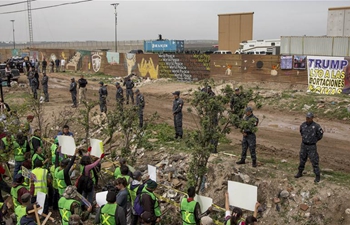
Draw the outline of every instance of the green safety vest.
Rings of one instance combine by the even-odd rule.
[[[37,196],[37,192],[39,191],[44,193],[47,194],[48,194],[47,181],[47,176],[48,172],[47,169],[40,168],[36,168],[32,170],[32,173],[35,174],[37,180],[38,181],[34,182],[35,189],[34,192],[34,196]]]
[[[32,144],[32,140],[33,138],[39,140],[40,142],[40,147],[43,148],[43,143],[41,139],[41,138],[34,136],[33,135],[30,139],[30,143],[31,155],[35,154],[34,153],[34,148]]]
[[[96,184],[96,180],[92,170],[94,169],[91,169],[90,171],[90,175],[92,179],[94,184]],[[83,174],[85,166],[80,165],[80,173]]]
[[[134,204],[134,202],[136,198],[138,189],[139,189],[139,186],[133,189],[134,190],[128,189],[131,200],[132,207]]]
[[[58,188],[55,176],[55,165],[52,165],[50,168],[50,172],[53,179],[53,187],[54,189],[58,189]]]
[[[25,160],[25,156],[24,155],[26,151],[27,145],[27,141],[25,141],[25,143],[21,146],[16,142],[18,141],[14,141],[13,143],[14,149],[14,155],[15,161],[20,162],[24,161]]]
[[[10,191],[13,200],[14,208],[15,208],[20,205],[20,202],[18,200],[18,190],[24,187],[26,188],[26,187],[22,185],[17,185],[19,186],[13,187],[11,189],[11,193]]]
[[[153,201],[155,201],[154,208],[154,213],[156,217],[160,217],[161,216],[161,212],[158,200],[154,194],[155,193],[149,192],[146,188],[145,186],[142,191],[142,194],[146,193],[146,194],[150,195]]]
[[[60,195],[62,196],[67,186],[64,179],[64,169],[62,169],[59,167],[58,166],[55,170],[55,174],[54,176],[56,181],[57,187],[58,190]]]
[[[194,212],[197,202],[195,201],[188,202],[187,199],[188,198],[183,198],[180,205],[180,210],[182,217],[183,225],[185,225],[196,224]]]
[[[73,199],[67,199],[63,197],[61,197],[58,202],[59,211],[62,219],[62,225],[68,225],[69,223],[69,219],[72,214],[71,211],[71,205],[74,203],[80,204],[79,202]]]
[[[238,225],[240,225],[244,220],[245,222],[244,218],[240,218],[237,222]],[[231,217],[226,223],[226,225],[231,225]]]
[[[45,162],[45,160],[44,156],[43,156],[39,154],[35,153],[32,158],[32,168],[34,168],[34,164],[36,159],[38,159],[43,162],[44,160]]]
[[[7,142],[7,138],[5,137],[1,139],[4,144],[5,149],[3,149],[7,152],[5,154],[5,152],[1,152],[0,156],[2,156],[0,157],[6,161],[8,161],[8,159],[9,157],[7,151],[8,153],[9,149],[11,145],[11,144]],[[11,140],[12,138],[12,142],[14,141],[14,137],[12,135]]]
[[[100,224],[103,225],[115,225],[115,213],[117,209],[118,205],[115,203],[112,204],[108,203],[101,207],[100,218]]]
[[[118,167],[115,169],[114,176],[116,179],[120,176],[121,176],[121,174],[120,167]]]
[[[17,221],[16,225],[20,225],[20,221],[23,216],[26,216],[26,207],[22,205],[18,205],[20,206],[15,207],[15,213],[17,220]]]

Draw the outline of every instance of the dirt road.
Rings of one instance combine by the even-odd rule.
[[[300,147],[301,139],[299,132],[299,126],[305,119],[305,113],[296,114],[283,109],[275,110],[265,105],[263,108],[254,112],[260,119],[259,131],[257,132],[258,154],[265,154],[274,157],[298,161],[298,156]],[[318,144],[318,150],[320,157],[320,167],[336,170],[350,172],[350,140],[349,142],[350,124],[343,121],[332,121],[315,117],[315,121],[321,125],[325,132],[324,137]],[[197,87],[196,85],[183,83],[171,82],[158,82],[145,85],[139,88],[146,98],[145,117],[153,112],[157,111],[160,116],[160,121],[173,124],[171,110],[173,98],[171,92],[179,90],[186,95],[181,96],[185,99],[185,109],[189,106],[188,96],[186,92]],[[51,74],[49,84],[50,102],[45,105],[45,109],[47,116],[51,116],[50,112],[58,112],[64,107],[72,104],[70,94],[68,90],[70,81],[72,74]],[[87,96],[90,99],[98,100],[98,79],[93,80],[89,80]],[[192,129],[196,127],[193,117],[184,109],[184,127],[188,129]],[[114,81],[111,81],[108,87],[109,94],[108,99],[108,104],[114,104],[115,92]],[[228,136],[234,144],[239,144],[242,137],[239,131],[235,130]],[[26,82],[25,77],[21,77],[20,82]],[[27,91],[24,89],[19,89],[16,91]],[[75,75],[76,80],[80,78]]]

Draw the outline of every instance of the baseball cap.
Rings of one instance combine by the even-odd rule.
[[[142,173],[139,171],[135,171],[133,174],[133,178],[136,179],[142,176]]]
[[[306,114],[306,118],[313,118],[314,116],[315,115],[311,112],[309,112]]]
[[[150,179],[151,180],[148,180],[146,184],[147,184],[147,188],[152,189],[156,189],[158,185],[156,182]]]
[[[99,84],[103,85],[104,84],[101,80],[99,83]]]
[[[245,110],[245,112],[252,112],[253,111],[251,107],[247,107]]]
[[[21,196],[22,203],[26,203],[30,201],[32,196],[28,193],[26,193]]]
[[[171,94],[179,96],[180,95],[180,91],[176,91]]]

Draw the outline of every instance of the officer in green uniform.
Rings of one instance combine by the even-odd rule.
[[[96,213],[95,222],[96,224],[107,225],[126,225],[126,221],[125,212],[123,208],[117,205],[116,200],[116,193],[113,191],[108,191],[106,198],[107,204],[101,206],[101,207],[97,214]]]
[[[194,200],[195,194],[195,187],[190,187],[187,192],[189,198],[183,198],[180,205],[180,210],[183,223],[181,224],[185,225],[189,225],[193,224],[200,225],[201,218],[208,215],[212,209],[210,208],[205,212],[202,215],[201,212],[200,206],[198,202]]]
[[[68,186],[65,190],[63,194],[58,203],[59,210],[62,220],[62,225],[68,225],[70,217],[74,214],[81,215],[81,219],[85,222],[88,218],[89,214],[92,210],[92,206],[90,206],[87,210],[87,211],[82,212],[80,201],[76,199],[77,195],[77,191],[75,186]]]
[[[15,207],[16,223],[16,225],[20,225],[20,221],[22,217],[26,215],[26,207],[31,204],[30,201],[32,196],[28,193],[26,193],[21,196],[21,198],[22,204]]]

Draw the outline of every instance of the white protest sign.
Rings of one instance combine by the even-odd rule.
[[[59,146],[60,144],[61,148],[61,153],[64,154],[69,155],[71,156],[75,154],[76,146],[75,142],[73,137],[69,136],[65,136],[61,135],[56,137],[58,137]]]
[[[38,201],[36,201],[42,209],[39,210],[38,213],[39,214],[41,215],[43,212],[44,205],[46,197],[46,194],[42,192],[38,191],[37,194],[37,198],[36,200]]]
[[[106,198],[108,191],[106,191],[102,192],[96,193],[96,201],[97,203],[100,207],[106,204],[107,203]]]
[[[157,176],[157,170],[155,166],[149,165],[148,166],[148,173],[150,177],[150,179],[156,182]]]
[[[233,206],[242,208],[247,210],[254,211],[256,202],[257,202],[257,187],[255,186],[241,183],[237,182],[229,181],[228,182],[229,203],[229,204]]]
[[[100,158],[101,154],[104,153],[103,142],[101,140],[95,139],[90,139],[91,153],[89,154],[97,157]]]
[[[196,201],[199,203],[201,209],[201,213],[204,213],[208,208],[212,206],[213,202],[213,199],[211,198],[199,195],[196,195],[194,199]]]

